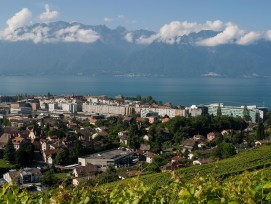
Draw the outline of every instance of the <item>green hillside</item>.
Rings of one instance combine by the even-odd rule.
[[[271,166],[271,145],[266,146],[258,147],[238,154],[233,157],[212,163],[203,165],[192,166],[187,168],[182,168],[175,171],[175,174],[182,177],[182,179],[186,181],[191,179],[197,176],[202,176],[210,174],[217,177],[227,177],[231,175],[235,175],[247,170],[248,171],[260,169]],[[142,180],[146,185],[155,186],[164,186],[168,184],[172,181],[172,177],[170,173],[158,173],[142,176]],[[113,187],[117,185],[125,185],[130,179],[119,181],[104,185],[109,187]]]
[[[68,186],[61,186],[58,188],[47,191],[32,193],[14,186],[7,184],[0,190],[0,203],[39,203],[43,204],[52,203],[77,203],[85,204],[90,203],[157,203],[237,203],[271,203],[271,146],[262,146],[264,147],[255,148],[246,152],[240,153],[234,157],[206,165],[184,168],[171,173],[167,173],[153,174],[117,182],[97,187],[87,186],[80,188],[75,188]]]

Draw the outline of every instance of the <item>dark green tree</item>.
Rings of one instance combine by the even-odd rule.
[[[265,139],[265,134],[264,125],[262,121],[260,121],[259,123],[258,121],[256,133],[256,138],[257,140],[261,140]]]
[[[51,187],[57,184],[58,182],[58,180],[54,173],[54,170],[52,169],[44,173],[42,178],[41,179],[42,186],[43,185]]]
[[[14,147],[11,139],[9,139],[8,142],[5,147],[3,157],[4,159],[10,162],[14,162],[15,160],[15,153],[16,151]]]
[[[29,143],[28,144],[24,144],[18,151],[17,150],[15,156],[16,164],[17,164],[21,167],[25,167],[30,165],[33,162],[34,158],[34,148],[33,144]]]
[[[72,148],[70,152],[70,160],[73,162],[77,162],[78,157],[82,156],[84,153],[84,148],[81,141],[77,139],[77,140],[74,141]]]
[[[59,151],[56,156],[55,161],[56,164],[61,165],[66,165],[70,163],[69,151],[65,148],[64,148],[60,150]]]
[[[217,116],[222,116],[222,112],[220,104],[219,105],[217,109]]]
[[[118,176],[115,168],[113,167],[115,166],[109,165],[106,170],[106,171],[98,175],[96,179],[95,179],[97,183],[101,184],[106,183],[112,182],[118,180]]]
[[[243,119],[246,121],[251,121],[251,117],[248,109],[246,105],[245,104],[243,111]]]
[[[212,153],[214,157],[217,157],[223,159],[227,158],[236,154],[235,147],[230,143],[222,142],[224,143],[219,144],[214,152]]]

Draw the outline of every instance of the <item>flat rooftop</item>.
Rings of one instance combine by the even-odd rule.
[[[82,158],[89,159],[111,159],[113,160],[118,159],[122,157],[124,157],[133,153],[130,149],[124,148],[117,148],[119,149],[114,149],[101,152],[100,152],[93,154],[82,157]]]

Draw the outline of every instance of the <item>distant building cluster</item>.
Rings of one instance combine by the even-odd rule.
[[[11,102],[1,103],[0,106],[0,118],[6,115],[16,115],[20,114],[25,115],[30,115],[33,113],[38,114],[42,117],[49,114],[53,117],[58,117],[59,115],[74,114],[85,116],[92,115],[93,117],[101,115],[119,115],[128,116],[134,113],[140,114],[141,118],[148,118],[151,120],[157,116],[173,118],[177,116],[182,116],[186,117],[190,116],[193,117],[206,114],[213,115],[217,115],[217,109],[220,108],[222,115],[243,117],[244,106],[226,106],[222,103],[218,104],[200,105],[192,105],[188,107],[180,107],[182,106],[173,107],[169,102],[163,105],[143,103],[140,101],[126,100],[121,96],[111,99],[105,96],[65,96],[43,97],[34,97],[30,99],[26,99],[15,102]],[[259,118],[263,119],[266,108],[259,108],[254,105],[250,106],[246,106],[247,109],[252,122],[256,122]]]

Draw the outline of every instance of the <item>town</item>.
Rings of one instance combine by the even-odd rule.
[[[0,119],[1,123],[0,130],[0,185],[9,182],[30,188],[35,187],[40,190],[56,185],[61,181],[75,186],[82,185],[93,185],[111,182],[120,179],[125,179],[141,174],[169,171],[194,165],[200,165],[213,162],[217,160],[226,158],[260,145],[270,143],[270,136],[271,115],[266,108],[246,105],[238,107],[232,106],[226,106],[222,103],[185,106],[174,106],[169,102],[163,104],[150,96],[144,97],[140,96],[132,97],[117,96],[113,99],[106,96],[56,96],[49,93],[45,96],[32,96],[24,95],[0,97]]]

